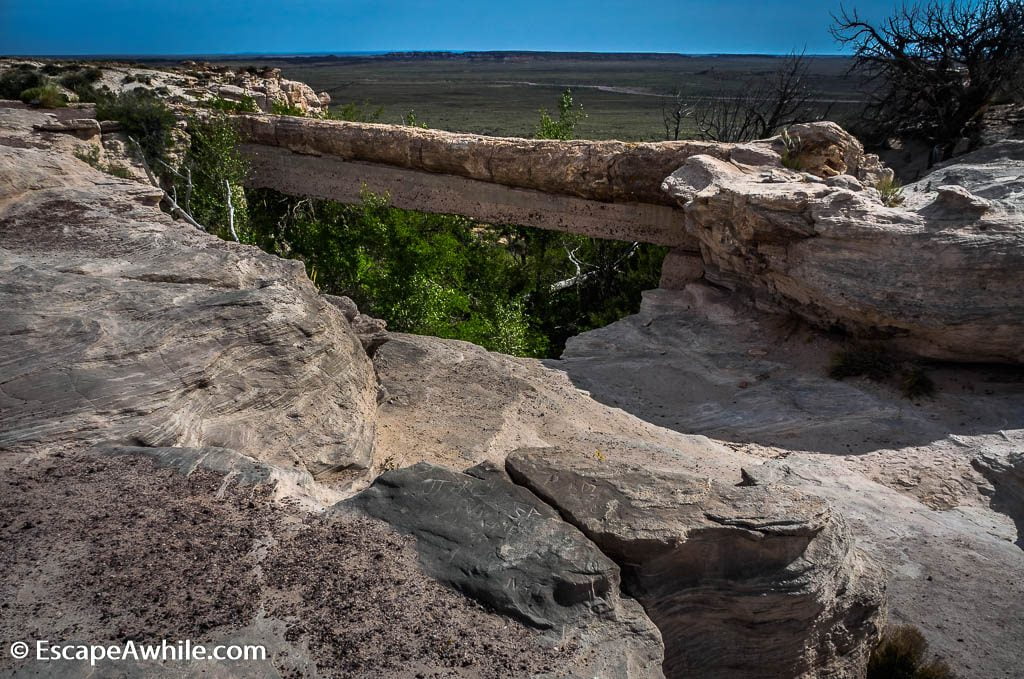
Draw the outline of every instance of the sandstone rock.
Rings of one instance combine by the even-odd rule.
[[[883,207],[875,190],[860,190],[848,180],[819,181],[811,176],[772,167],[743,167],[711,155],[690,157],[662,185],[685,209],[687,229],[699,239],[707,279],[743,294],[759,306],[795,313],[823,328],[843,328],[862,337],[888,338],[899,348],[927,357],[968,361],[1024,362],[1024,344],[1019,341],[1024,319],[1024,241],[1019,209],[1013,197],[1024,183],[1018,176],[1024,166],[1024,142],[1009,142],[968,156],[905,189],[906,208]],[[864,173],[863,167],[852,165],[858,154],[840,154],[833,143],[815,162],[831,170]]]
[[[228,243],[171,219],[155,207],[159,195],[153,188],[98,172],[68,154],[0,145],[0,302],[6,310],[0,319],[0,409],[4,410],[0,446],[57,448],[72,443],[89,444],[107,441],[146,446],[224,447],[255,458],[304,469],[318,478],[370,467],[374,441],[376,378],[361,345],[337,308],[322,300],[299,263],[268,256],[254,248]]]
[[[337,507],[336,512],[354,508],[387,522],[399,531],[415,536],[420,559],[426,572],[494,609],[539,628],[556,630],[559,636],[600,637],[600,644],[585,644],[582,655],[597,654],[598,659],[576,669],[580,676],[661,677],[662,649],[660,635],[634,602],[619,598],[619,568],[578,531],[529,491],[511,483],[500,469],[484,466],[461,474],[424,462],[407,468],[386,472],[368,489]]]
[[[346,296],[339,296],[327,294],[322,294],[323,298],[340,310],[346,319],[350,322],[354,321],[359,314],[358,308],[354,301],[350,298]]]
[[[860,677],[884,616],[883,589],[879,569],[853,546],[848,527],[824,501],[780,488],[755,485],[731,486],[689,474],[604,460],[594,454],[547,449],[524,449],[511,454],[505,462],[511,478],[538,494],[624,568],[624,590],[637,598],[660,629],[666,645],[665,673],[669,677]]]
[[[827,377],[831,355],[845,348],[843,338],[825,334],[790,316],[752,310],[728,290],[698,281],[681,291],[647,291],[639,314],[570,339],[561,361],[550,364],[566,371],[573,383],[599,400],[667,430],[707,436],[750,458],[741,464],[752,475],[826,499],[844,517],[861,548],[884,569],[890,622],[916,625],[958,676],[1014,677],[1019,663],[1016,640],[1024,637],[1024,619],[1018,613],[1024,601],[1024,555],[1019,538],[1024,527],[1010,500],[1013,480],[1011,469],[991,475],[977,471],[982,456],[1003,464],[1024,447],[1024,386],[1017,369],[998,366],[939,364],[924,367],[937,388],[934,397],[911,401],[901,395],[898,373],[888,382]],[[740,478],[697,470],[697,474],[736,484]],[[678,465],[642,462],[648,467],[678,469]]]
[[[386,329],[386,322],[381,319],[374,318],[360,312],[351,322],[351,326],[362,344],[365,351],[372,357],[378,348],[390,339],[390,336]]]
[[[1018,528],[1016,544],[1024,550],[1024,452],[1013,452],[1006,454],[985,453],[972,460],[972,465],[977,469],[992,483],[994,490],[991,500],[993,509],[1009,516]]]

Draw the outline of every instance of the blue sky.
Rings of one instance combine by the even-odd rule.
[[[783,53],[806,48],[809,53],[832,53],[838,51],[827,31],[830,10],[838,9],[839,0],[720,0],[708,3],[688,0],[535,0],[496,2],[483,0],[96,0],[0,0],[0,54],[199,54],[265,52],[286,53],[417,50],[518,50],[679,52],[688,53]],[[877,0],[846,0],[868,17],[885,16],[898,2]]]

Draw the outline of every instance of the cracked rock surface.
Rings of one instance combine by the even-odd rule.
[[[623,567],[624,590],[639,600],[666,640],[665,671],[668,677],[859,677],[866,662],[866,652],[875,644],[886,613],[876,565],[855,547],[847,525],[824,501],[784,487],[728,484],[679,472],[605,460],[578,452],[555,449],[523,449],[510,454],[505,463],[512,478],[539,495]]]

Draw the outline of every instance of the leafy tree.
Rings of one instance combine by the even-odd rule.
[[[875,87],[865,114],[866,121],[879,136],[903,135],[921,138],[941,148],[943,158],[949,157],[956,142],[963,137],[971,137],[981,113],[994,100],[1020,85],[1020,74],[1024,64],[1024,0],[933,0],[929,2],[902,6],[881,24],[874,25],[861,18],[856,11],[843,9],[834,19],[832,33],[839,42],[854,49],[855,67],[870,76]]]
[[[570,88],[566,90],[561,94],[558,106],[558,116],[557,120],[551,117],[547,110],[540,110],[540,120],[535,132],[535,138],[542,139],[568,140],[574,138],[576,127],[580,121],[586,118],[582,105],[575,105]]]
[[[515,262],[500,241],[500,234],[494,228],[480,227],[461,217],[411,212],[390,207],[386,197],[366,193],[360,205],[348,206],[332,201],[289,198],[269,191],[252,192],[254,231],[261,247],[282,255],[301,258],[321,290],[351,296],[364,311],[384,318],[394,330],[471,341],[489,349],[517,355],[538,356],[546,354],[546,340],[531,324],[515,278]]]
[[[237,131],[225,113],[193,117],[188,120],[189,148],[180,167],[175,170],[166,167],[172,183],[176,199],[184,210],[211,232],[229,238],[250,242],[256,239],[249,229],[248,209],[243,183],[249,171],[248,162],[238,149],[240,139]]]

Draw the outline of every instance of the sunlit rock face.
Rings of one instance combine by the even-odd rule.
[[[1024,319],[1024,223],[1019,200],[1024,187],[1024,142],[1010,140],[957,159],[904,189],[902,205],[886,207],[874,186],[844,174],[825,179],[797,170],[763,165],[746,167],[707,155],[691,157],[662,184],[667,194],[675,197],[686,214],[687,230],[699,239],[705,279],[735,291],[759,307],[796,314],[822,328],[840,328],[861,337],[887,339],[900,348],[925,357],[978,362],[1024,362],[1024,344],[1020,340]],[[672,267],[665,273],[673,281]]]
[[[172,219],[156,207],[160,193],[148,185],[107,176],[68,154],[40,148],[0,147],[0,306],[0,379],[4,426],[0,438],[3,446],[84,443],[115,441],[138,446],[225,447],[257,459],[300,468],[317,478],[368,468],[372,459],[376,406],[376,381],[370,361],[342,312],[321,297],[305,275],[303,264],[266,255],[255,248],[226,242]],[[27,111],[10,111],[7,116],[44,117]],[[60,134],[60,143],[89,144]]]

